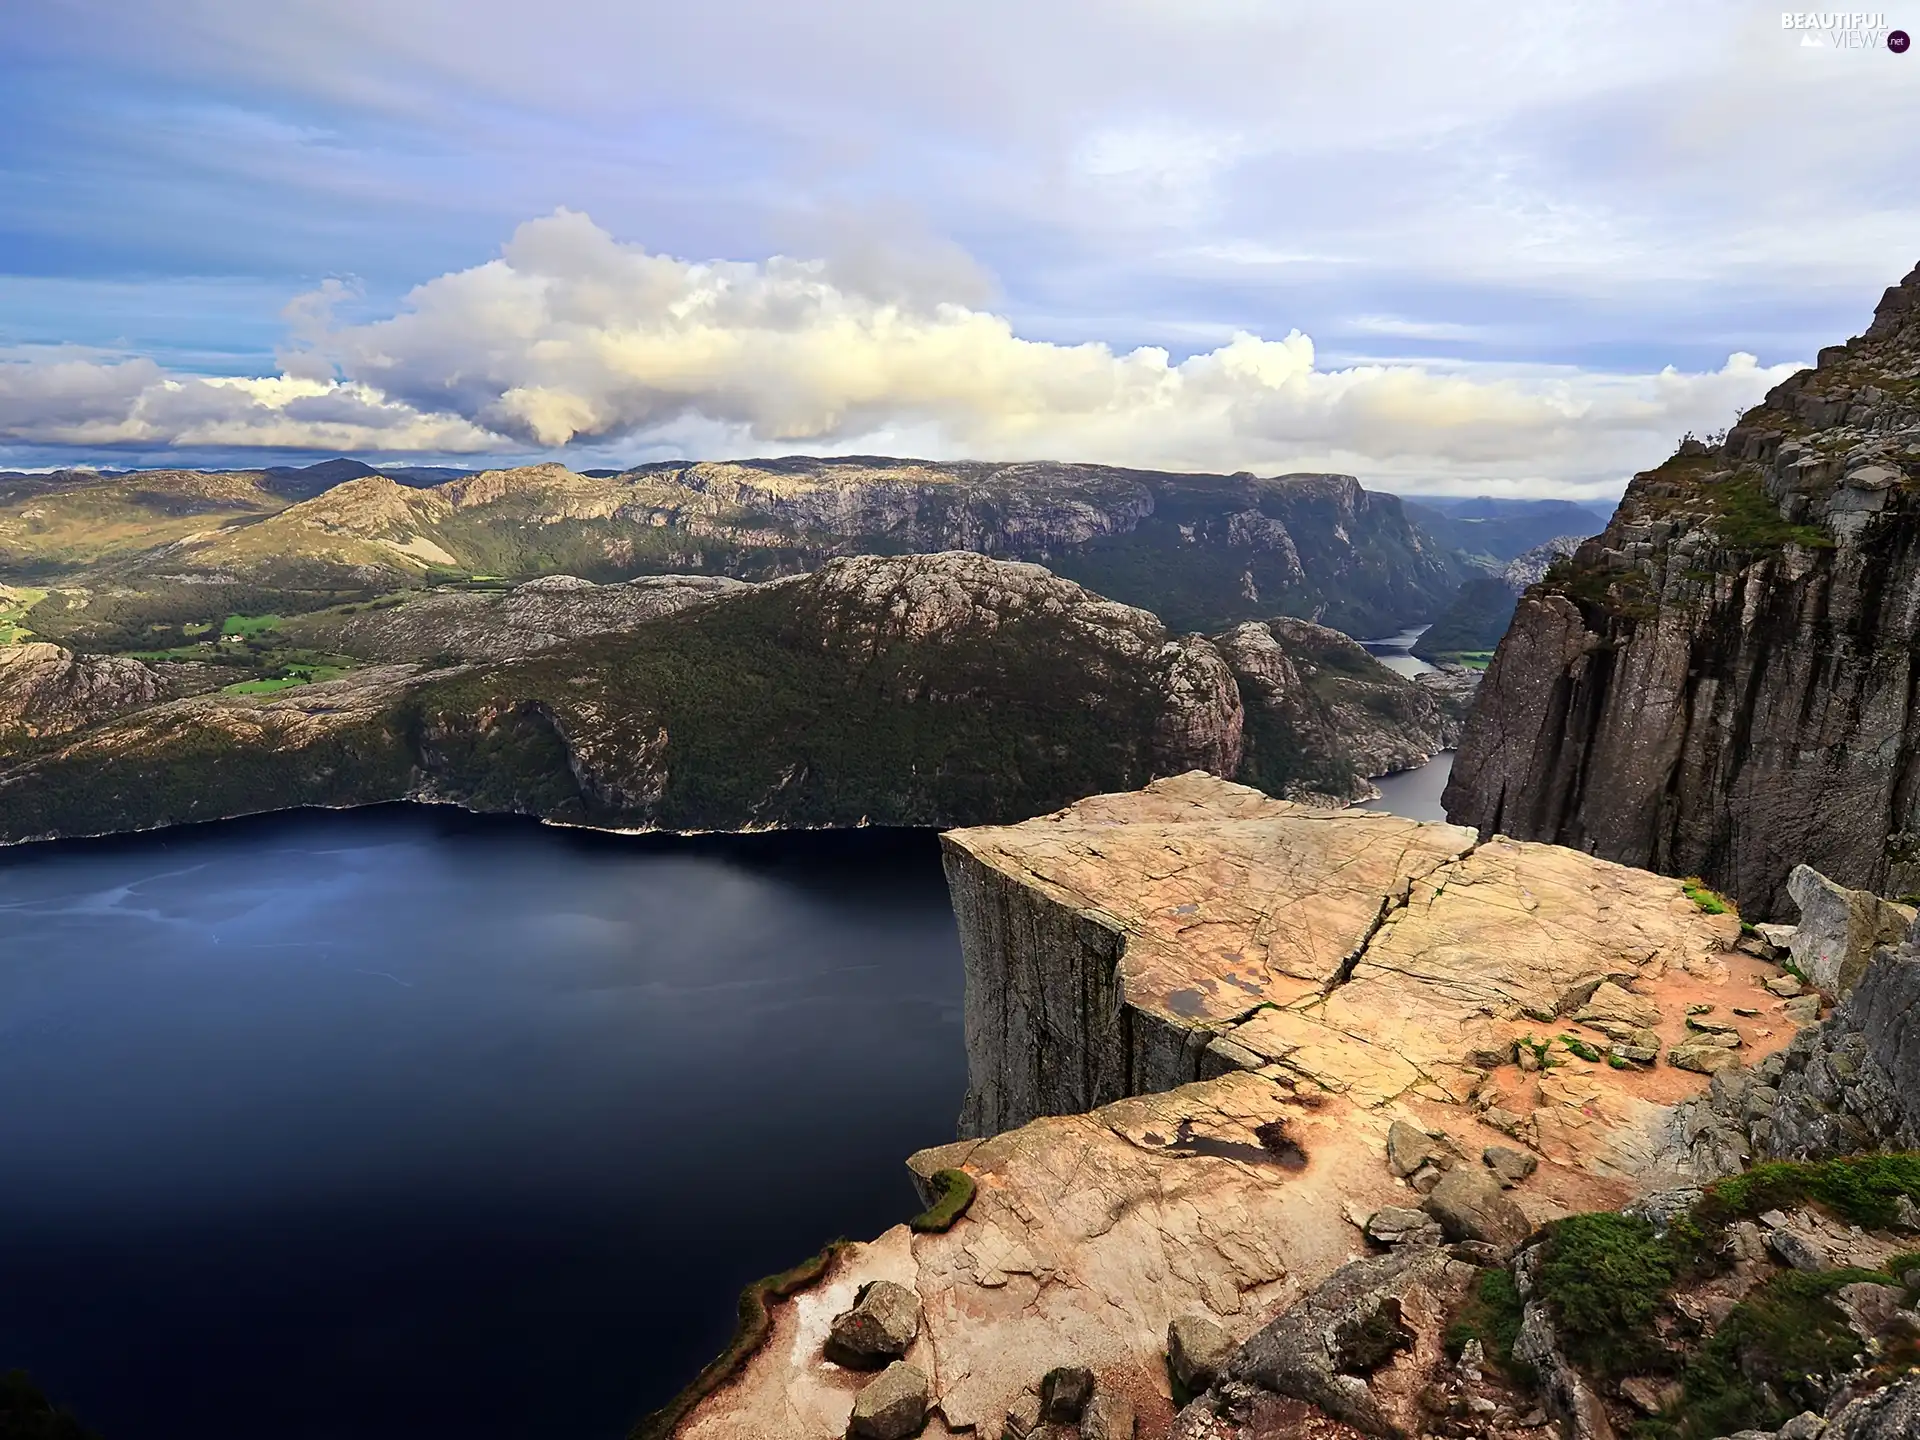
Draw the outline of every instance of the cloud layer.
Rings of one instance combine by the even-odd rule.
[[[520,226],[496,259],[420,284],[393,315],[356,324],[334,318],[352,294],[333,283],[290,304],[279,377],[172,376],[151,361],[41,352],[0,359],[0,440],[17,445],[137,449],[230,447],[398,454],[551,454],[583,449],[722,454],[908,449],[937,457],[1050,458],[1203,469],[1330,468],[1386,479],[1595,494],[1661,456],[1681,430],[1717,428],[1791,370],[1738,352],[1708,373],[1599,374],[1548,366],[1442,368],[1407,362],[1319,368],[1312,339],[1296,330],[1276,340],[1245,333],[1176,362],[1165,349],[1024,339],[1006,317],[942,294],[951,272],[872,284],[824,261],[686,262],[618,241],[584,215],[563,210]]]

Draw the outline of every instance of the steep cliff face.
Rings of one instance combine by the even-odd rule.
[[[960,1218],[839,1250],[820,1287],[774,1309],[769,1340],[667,1432],[683,1440],[831,1440],[872,1431],[848,1422],[873,1378],[822,1359],[830,1324],[878,1280],[903,1288],[918,1317],[899,1345],[923,1386],[908,1434],[1205,1440],[1276,1440],[1280,1436],[1557,1435],[1565,1390],[1586,1394],[1584,1437],[1619,1434],[1652,1407],[1566,1359],[1544,1276],[1592,1268],[1547,1265],[1528,1232],[1582,1212],[1644,1202],[1670,1217],[1698,1198],[1691,1155],[1675,1117],[1705,1104],[1706,1074],[1650,1058],[1715,1024],[1728,1049],[1765,1064],[1792,1028],[1755,1008],[1775,968],[1735,951],[1736,918],[1702,912],[1676,882],[1567,851],[1369,812],[1296,806],[1204,775],[1185,775],[1012,826],[954,832],[945,842],[967,967],[968,1138],[911,1157],[918,1179],[960,1170],[969,1202]],[[1837,1264],[1878,1268],[1911,1240],[1856,1230],[1836,1242],[1796,1212]],[[1519,1383],[1488,1309],[1524,1301],[1537,1347],[1521,1354],[1547,1383]],[[1036,1421],[1061,1366],[1084,1367],[1093,1396],[1076,1423]],[[1646,1314],[1671,1289],[1649,1276],[1628,1323],[1649,1336],[1700,1332]],[[1742,1273],[1747,1288],[1786,1266],[1765,1260]],[[1743,1420],[1772,1415],[1771,1397],[1740,1412]],[[1672,1313],[1707,1313],[1688,1292]],[[1608,1214],[1602,1234],[1635,1233]]]
[[[1553,847],[1503,840],[1476,846],[1470,831],[1372,812],[1307,808],[1195,773],[1157,781],[1137,794],[1097,796],[1019,825],[954,831],[943,839],[967,971],[965,1024],[970,1076],[961,1132],[976,1136],[1241,1069],[1278,1072],[1372,1112],[1416,1102],[1475,1107],[1544,1152],[1605,1174],[1634,1175],[1653,1167],[1655,1115],[1629,1065],[1610,1086],[1568,1088],[1566,1075],[1534,1082],[1507,1066],[1517,1040],[1543,1025],[1568,1024],[1610,976],[1655,993],[1678,984],[1713,990],[1760,967],[1721,951],[1739,935],[1734,916],[1702,914],[1676,883]],[[1639,1024],[1665,1024],[1677,1044],[1687,1034],[1679,1006],[1651,1004]]]
[[[1847,884],[1899,893],[1920,888],[1920,801],[1914,659],[1920,640],[1920,268],[1885,294],[1868,329],[1851,343],[1822,350],[1817,367],[1788,378],[1714,445],[1688,440],[1665,465],[1635,477],[1609,527],[1523,597],[1480,690],[1444,799],[1450,818],[1482,830],[1563,843],[1625,863],[1705,877],[1756,919],[1785,909],[1785,876],[1802,861]]]

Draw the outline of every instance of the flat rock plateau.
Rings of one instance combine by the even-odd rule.
[[[1167,1435],[1178,1406],[1166,1359],[1169,1322],[1199,1315],[1241,1343],[1355,1260],[1379,1254],[1383,1225],[1429,1226],[1421,1205],[1452,1227],[1460,1194],[1492,1219],[1467,1222],[1473,1239],[1504,1228],[1507,1251],[1538,1224],[1700,1180],[1695,1113],[1709,1078],[1672,1062],[1712,1028],[1748,1064],[1762,1063],[1797,1033],[1780,1000],[1761,987],[1779,968],[1741,950],[1738,916],[1708,913],[1675,881],[1560,848],[1369,812],[1292,804],[1200,772],[1084,800],[1022,824],[952,831],[944,842],[967,968],[966,1031],[970,1078],[959,1141],[911,1157],[921,1180],[959,1168],[976,1186],[971,1208],[944,1234],[897,1229],[843,1253],[821,1285],[776,1308],[770,1341],[677,1427],[686,1440],[841,1437],[866,1376],[822,1358],[827,1326],[875,1280],[916,1292],[922,1319],[903,1357],[928,1380],[927,1436],[1016,1434],[1052,1367],[1086,1367],[1108,1408],[1082,1416],[1077,1434]]]

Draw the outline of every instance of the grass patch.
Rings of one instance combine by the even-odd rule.
[[[1706,886],[1703,880],[1696,875],[1681,880],[1683,891],[1699,910],[1710,915],[1719,915],[1738,912],[1733,902],[1718,892]]]
[[[1557,1037],[1569,1051],[1581,1059],[1593,1063],[1600,1063],[1603,1054],[1595,1046],[1575,1035],[1564,1033]]]
[[[735,1376],[748,1360],[765,1344],[773,1328],[772,1306],[820,1282],[850,1245],[844,1240],[835,1240],[816,1255],[786,1271],[758,1280],[745,1288],[738,1301],[735,1333],[728,1347],[665,1406],[639,1421],[629,1433],[629,1440],[668,1440],[682,1421],[705,1398]]]
[[[266,614],[254,616],[234,614],[226,617],[221,629],[222,637],[254,637],[277,629],[284,618],[277,614]]]
[[[1723,544],[1731,548],[1753,551],[1777,550],[1791,543],[1809,549],[1833,549],[1834,539],[1820,526],[1788,523],[1780,517],[1777,503],[1767,494],[1758,472],[1744,467],[1726,479],[1700,487],[1700,495],[1712,505],[1717,519],[1716,530]]]
[[[221,693],[237,695],[259,695],[270,694],[308,684],[336,679],[348,672],[348,667],[322,664],[298,664],[284,667],[284,673],[246,680],[224,687]]]
[[[940,1233],[949,1230],[965,1213],[975,1198],[977,1188],[972,1178],[959,1168],[937,1170],[928,1180],[935,1197],[929,1207],[909,1221],[910,1229],[922,1233]]]
[[[29,611],[48,595],[47,589],[0,585],[0,645],[17,644],[32,638],[34,633],[24,624]]]
[[[1516,1043],[1531,1050],[1542,1069],[1550,1068],[1560,1063],[1551,1051],[1551,1041],[1537,1039],[1531,1033]]]

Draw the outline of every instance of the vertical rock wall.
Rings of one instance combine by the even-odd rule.
[[[1702,877],[1735,897],[1751,919],[1786,913],[1785,877],[1802,862],[1850,886],[1897,893],[1920,887],[1920,728],[1915,722],[1920,644],[1920,268],[1886,294],[1867,332],[1781,384],[1716,445],[1688,439],[1665,465],[1635,477],[1610,525],[1524,597],[1477,697],[1444,798],[1449,818],[1482,830],[1573,846],[1621,863]]]
[[[943,837],[943,860],[957,918],[966,972],[964,1030],[970,1080],[958,1126],[962,1138],[985,1137],[1013,1129],[1041,1116],[1082,1113],[1132,1095],[1163,1091],[1199,1077],[1199,1057],[1190,1036],[1125,1007],[1117,972],[1127,940],[1118,922],[1095,911],[1072,908],[1047,897],[1036,887],[987,866],[950,837]]]

